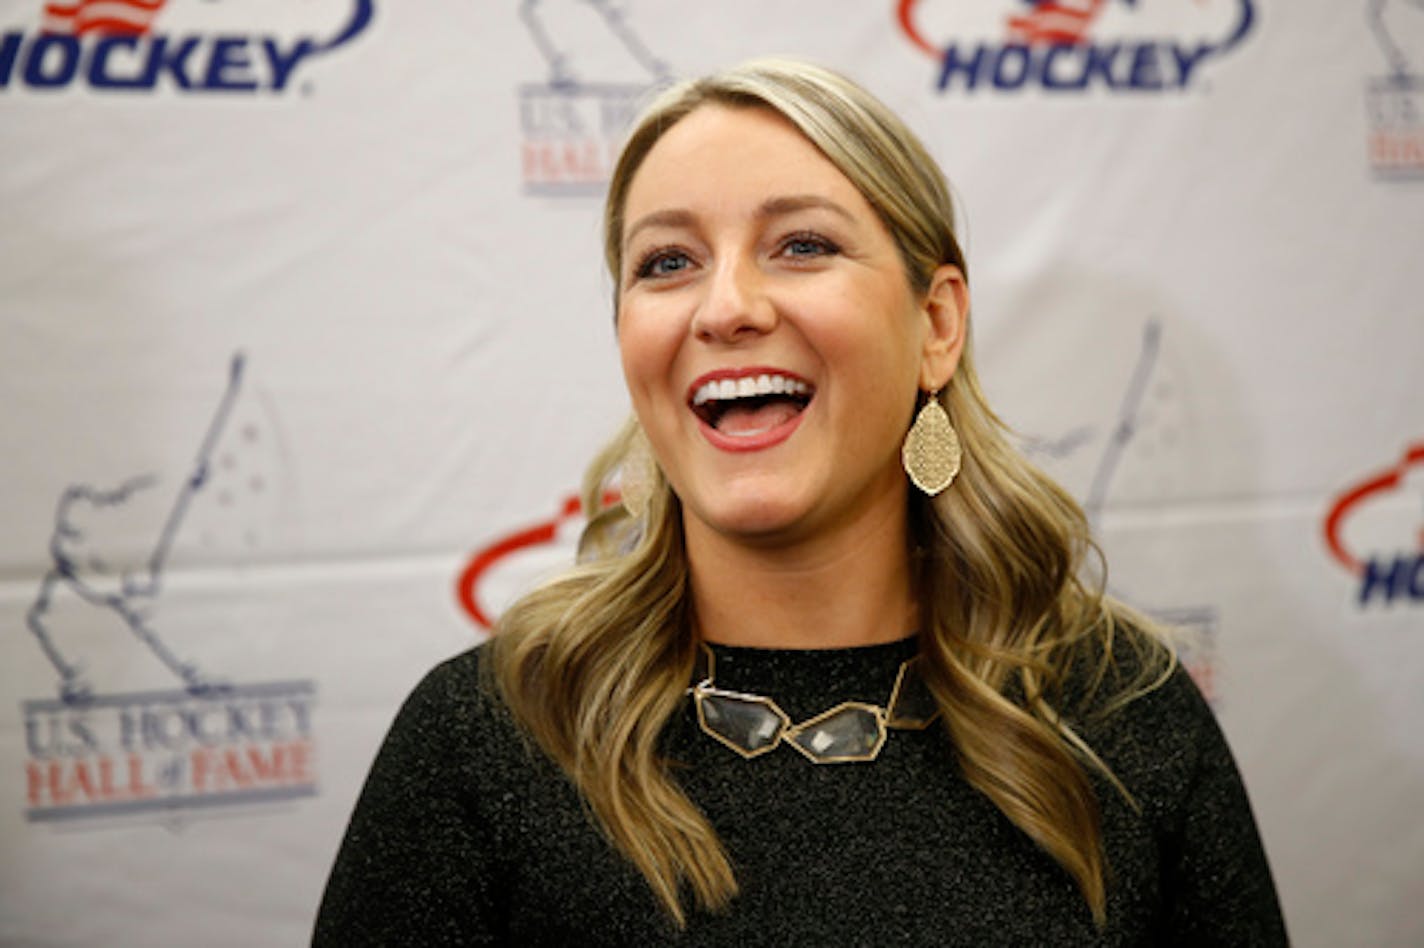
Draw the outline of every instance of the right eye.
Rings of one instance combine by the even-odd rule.
[[[692,262],[688,255],[681,250],[666,248],[652,251],[643,257],[634,272],[637,278],[654,278],[670,276],[689,268]]]

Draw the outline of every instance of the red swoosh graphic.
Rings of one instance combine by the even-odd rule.
[[[1334,558],[1353,573],[1362,573],[1364,564],[1345,548],[1340,534],[1345,519],[1359,503],[1376,494],[1387,492],[1399,488],[1410,467],[1417,465],[1424,466],[1424,441],[1409,446],[1399,463],[1393,468],[1370,477],[1346,491],[1337,498],[1326,518],[1324,532],[1327,547]]]
[[[506,557],[525,549],[554,542],[559,529],[572,519],[582,515],[582,503],[577,495],[566,498],[558,514],[552,519],[517,532],[496,541],[474,555],[462,572],[456,583],[456,597],[461,606],[480,627],[488,631],[493,630],[495,620],[479,601],[478,586],[485,573],[498,562]],[[603,495],[603,504],[610,505],[619,502],[619,494],[609,491]]]
[[[1105,0],[1042,0],[1031,12],[1021,15],[1009,16],[1006,21],[1009,40],[1016,43],[1056,45],[1081,43],[1086,40],[1088,28],[1101,11]],[[896,10],[896,19],[901,30],[916,48],[938,61],[944,52],[928,40],[918,26],[914,13],[920,0],[899,0]]]
[[[44,8],[43,32],[50,35],[70,35],[79,36],[91,33],[130,36],[145,34],[167,0],[78,0],[70,3],[56,2],[47,3]]]
[[[900,28],[915,46],[933,58],[940,58],[941,53],[931,44],[925,38],[914,21],[913,10],[920,0],[899,0],[897,12],[897,18]]]

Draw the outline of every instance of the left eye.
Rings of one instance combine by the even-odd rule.
[[[782,245],[782,253],[794,258],[834,255],[840,249],[831,241],[816,234],[798,234],[787,238]]]

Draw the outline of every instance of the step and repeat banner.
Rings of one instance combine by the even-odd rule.
[[[479,641],[509,598],[572,558],[582,466],[626,415],[599,241],[600,195],[624,130],[651,88],[759,54],[797,54],[847,72],[901,112],[942,161],[958,195],[974,290],[974,330],[990,394],[1024,448],[1085,503],[1108,555],[1113,591],[1188,631],[1183,657],[1217,708],[1252,793],[1295,940],[1305,946],[1424,944],[1424,303],[1424,6],[1416,0],[720,0],[504,0],[0,0],[0,944],[270,946],[304,943],[350,807],[397,704],[430,665]]]

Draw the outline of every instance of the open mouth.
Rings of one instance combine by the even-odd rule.
[[[804,380],[785,374],[770,372],[736,378],[711,379],[696,386],[690,400],[691,409],[707,425],[722,434],[734,437],[748,437],[766,432],[788,422],[803,411],[814,397],[814,387]]]

